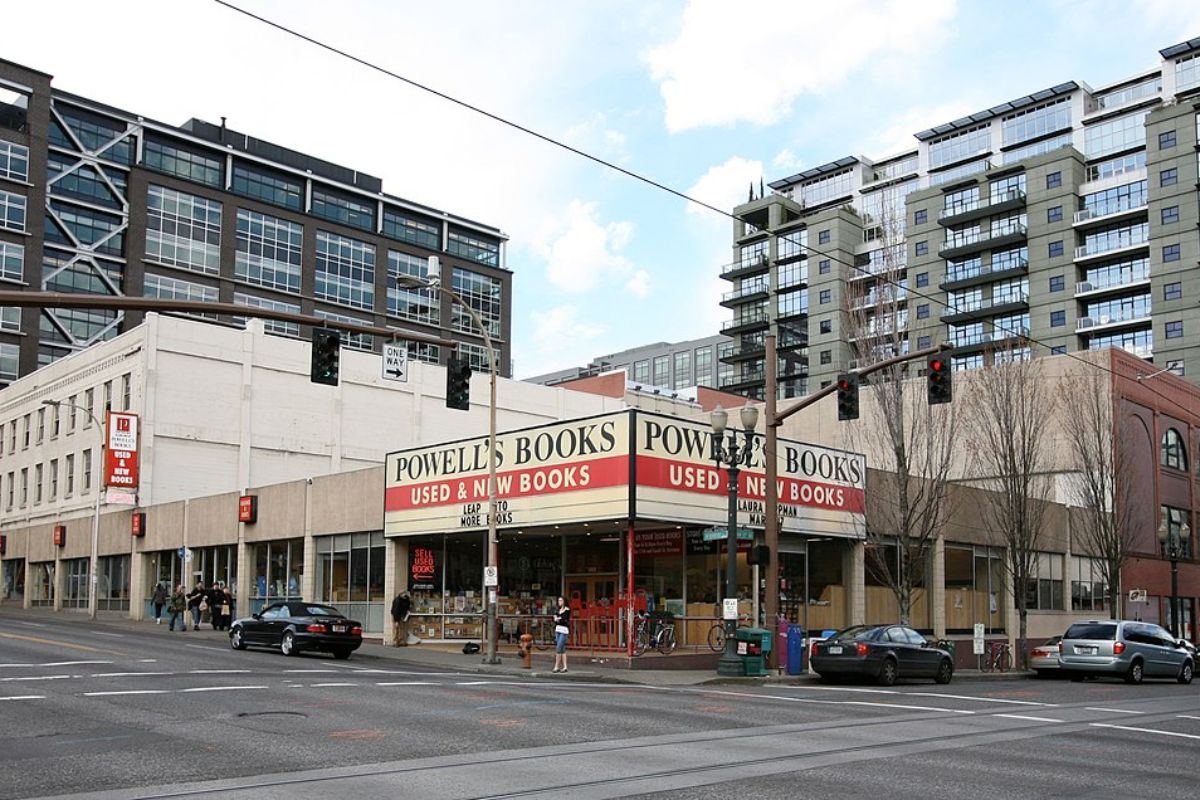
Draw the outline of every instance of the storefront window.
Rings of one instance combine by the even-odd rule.
[[[88,558],[77,558],[60,562],[64,577],[64,594],[62,608],[69,608],[84,609],[88,607],[88,587],[89,563]]]
[[[984,624],[987,633],[1004,633],[1003,601],[1004,593],[1002,553],[996,548],[947,545],[945,549],[945,613],[947,633],[971,634],[975,624]]]
[[[11,559],[3,562],[2,582],[0,582],[0,600],[18,599],[23,597],[25,589],[25,561],[21,559]]]
[[[553,613],[553,604],[562,590],[562,538],[557,536],[519,536],[500,540],[499,549],[500,572],[499,609],[500,615],[545,615]]]
[[[678,616],[684,615],[684,560],[683,553],[684,533],[682,529],[673,528],[659,531],[638,531],[635,536],[635,573],[634,590],[646,592],[648,608],[666,611]]]
[[[897,584],[901,575],[901,554],[897,544],[882,542],[868,542],[865,546],[865,576],[866,618],[869,623],[900,622],[899,602],[894,588]],[[920,568],[917,586],[913,590],[907,624],[918,629],[930,630],[931,626],[927,594],[924,587],[928,568],[928,563]]]
[[[216,582],[224,582],[236,595],[237,571],[237,559],[236,548],[233,544],[204,548],[191,549],[192,558],[187,565],[187,571],[190,576],[188,584],[189,589],[198,581],[203,581],[206,587],[210,587]]]
[[[268,604],[283,600],[301,599],[300,590],[303,567],[303,539],[291,539],[257,543],[252,546],[252,559],[255,578],[251,588],[250,612],[255,613]]]
[[[837,630],[845,627],[848,609],[844,576],[844,561],[846,553],[846,544],[841,541],[826,541],[810,540],[808,544],[809,560],[809,572],[806,629],[816,632],[827,630]]]
[[[98,562],[99,590],[97,596],[97,606],[99,610],[115,610],[124,611],[129,609],[129,598],[130,556],[126,554],[113,556],[101,557]]]
[[[31,594],[31,604],[35,606],[50,606],[54,605],[55,565],[54,561],[31,564],[29,583]]]
[[[316,540],[317,563],[316,568],[316,595],[319,600],[333,604],[346,615],[363,623],[366,630],[375,632],[384,630],[384,614],[388,599],[384,594],[385,547],[382,532],[373,532],[321,537]]]

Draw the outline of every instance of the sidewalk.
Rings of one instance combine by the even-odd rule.
[[[683,669],[631,669],[615,665],[616,658],[584,652],[568,652],[569,672],[565,674],[552,674],[553,652],[533,650],[532,669],[523,668],[515,647],[503,645],[497,650],[501,664],[484,664],[482,653],[467,655],[462,653],[460,645],[430,643],[404,647],[383,646],[378,639],[368,638],[347,664],[369,666],[371,661],[383,661],[425,670],[468,673],[498,677],[672,687],[724,685],[802,685],[819,681],[813,673],[793,676],[778,673],[765,677],[723,677],[717,675],[715,669],[693,670]],[[4,605],[0,610],[1,617],[84,626],[94,625],[108,629],[121,630],[156,628],[167,634],[166,624],[156,626],[152,620],[136,621],[126,618],[122,612],[100,612],[95,623],[90,622],[85,613],[59,612],[42,608],[22,609]],[[954,682],[1001,681],[1022,680],[1030,677],[1030,673],[1016,671],[1005,673],[983,673],[976,670],[960,670],[954,674]],[[228,643],[227,633],[214,631],[206,624],[200,631],[187,634]],[[646,655],[646,659],[669,659],[673,657]]]

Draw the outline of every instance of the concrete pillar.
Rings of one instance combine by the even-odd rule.
[[[305,511],[303,548],[304,570],[301,576],[301,596],[310,601],[319,601],[320,597],[316,584],[317,560],[316,545],[312,527],[313,486],[310,478],[306,483],[305,490]]]
[[[851,545],[847,559],[849,569],[846,571],[847,595],[849,602],[849,617],[848,624],[853,625],[865,624],[865,544],[861,541],[853,541]]]
[[[408,573],[407,569],[409,545],[407,540],[403,538],[386,539],[385,554],[385,602],[383,640],[384,645],[395,644],[390,613],[392,599],[399,593],[408,589]]]
[[[63,609],[63,601],[64,585],[62,565],[62,560],[57,554],[57,547],[54,563],[54,574],[52,582],[53,588],[53,607],[56,612],[61,612]]]
[[[151,597],[147,593],[147,587],[145,578],[147,557],[138,548],[137,540],[133,537],[129,537],[135,541],[131,548],[130,560],[129,589],[130,606],[128,616],[131,620],[142,621],[146,615],[146,606]]]
[[[945,610],[945,537],[940,535],[934,540],[931,557],[931,573],[927,582],[928,602],[930,606],[931,620],[935,638],[942,639],[946,637]]]

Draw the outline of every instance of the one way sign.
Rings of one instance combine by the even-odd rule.
[[[382,378],[402,382],[407,382],[407,366],[408,356],[406,346],[393,343],[385,343],[383,347]]]

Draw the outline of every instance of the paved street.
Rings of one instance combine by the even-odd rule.
[[[948,686],[917,682],[889,689],[816,684],[646,685],[485,673],[400,660],[407,654],[372,648],[344,663],[320,654],[287,659],[272,651],[231,652],[224,635],[210,631],[170,633],[163,627],[5,609],[0,617],[0,797],[16,798],[85,793],[90,797],[429,797],[783,797],[972,796],[983,797],[1121,796],[1192,797],[1195,754],[1200,752],[1200,695],[1195,688],[1160,681],[1135,687],[1116,682],[958,681]]]

